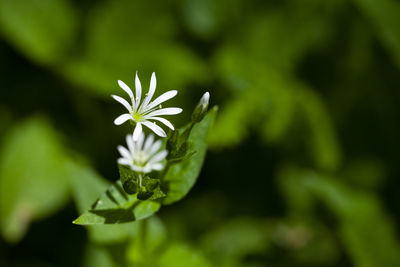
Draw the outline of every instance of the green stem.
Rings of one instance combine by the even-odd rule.
[[[141,221],[140,234],[139,233],[140,245],[141,255],[143,259],[147,259],[147,242],[148,224],[148,219],[146,219]]]
[[[142,185],[142,174],[140,173],[138,174],[139,178],[139,186],[141,189]]]

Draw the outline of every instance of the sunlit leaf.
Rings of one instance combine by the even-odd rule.
[[[76,13],[70,1],[60,0],[42,0],[38,1],[32,0],[24,0],[16,1],[0,0],[0,27],[5,38],[19,49],[24,54],[28,57],[42,64],[54,64],[65,58],[67,52],[70,50],[75,38],[77,19]]]
[[[167,196],[163,203],[166,204],[170,204],[179,200],[185,196],[190,190],[196,181],[202,167],[207,148],[207,140],[209,131],[213,124],[217,112],[217,108],[213,107],[200,123],[195,124],[188,138],[188,151],[196,151],[196,153],[192,156],[182,161],[172,165],[168,170],[163,180],[166,185],[166,192]]]
[[[77,206],[79,213],[83,213],[90,209],[91,205],[101,194],[109,188],[110,183],[106,181],[86,164],[79,162],[71,164],[71,180],[73,197]],[[107,225],[108,224],[100,225],[91,225],[87,227],[91,241],[97,243],[111,243],[124,242],[137,234],[139,228],[133,223],[125,223],[127,224]]]
[[[300,108],[299,112],[303,115],[303,119],[308,127],[309,140],[304,140],[309,147],[310,154],[316,165],[320,169],[332,171],[337,169],[340,165],[341,161],[341,152],[337,137],[328,113],[324,104],[318,95],[310,89],[306,87],[300,87],[296,94],[298,100],[298,104]]]
[[[133,266],[155,266],[157,261],[159,258],[160,253],[168,243],[167,229],[161,220],[157,216],[153,216],[147,219],[137,222],[139,225],[139,235],[132,239],[127,249],[127,259],[131,262]]]
[[[169,244],[166,250],[160,257],[158,264],[161,267],[185,267],[189,266],[196,267],[210,267],[212,266],[206,258],[199,252],[193,249],[182,243],[173,243]]]
[[[123,189],[120,181],[119,181],[112,185],[95,201],[90,210],[86,212],[74,221],[75,224],[87,225],[98,224],[114,224],[125,223],[143,219],[148,217],[155,213],[160,207],[160,203],[151,200],[141,201],[137,199],[136,195],[128,195]]]
[[[14,127],[4,139],[4,146],[1,151],[0,160],[0,216],[1,230],[4,238],[11,242],[15,242],[22,238],[31,222],[35,220],[43,218],[53,213],[63,205],[67,200],[70,189],[69,182],[70,173],[68,166],[69,159],[66,157],[65,152],[61,147],[59,138],[46,120],[40,117],[35,117],[24,122]]]

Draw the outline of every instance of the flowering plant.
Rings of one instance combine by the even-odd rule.
[[[177,95],[177,91],[173,90],[165,93],[151,101],[156,89],[156,75],[152,73],[149,90],[142,102],[142,87],[137,73],[135,80],[135,94],[123,81],[118,81],[119,86],[130,96],[131,104],[123,98],[112,94],[112,97],[126,108],[128,112],[117,117],[114,122],[117,126],[129,120],[134,127],[133,132],[126,135],[126,143],[127,147],[119,146],[117,148],[121,156],[117,161],[119,169],[120,177],[111,187],[96,200],[89,210],[77,218],[74,223],[83,225],[124,223],[147,218],[159,210],[161,206],[173,203],[183,198],[193,186],[200,172],[204,159],[207,147],[207,136],[217,111],[216,107],[208,111],[209,100],[210,96],[208,92],[203,95],[192,113],[191,121],[185,126],[176,130],[171,122],[160,116],[180,114],[183,110],[179,108],[162,108],[160,104]],[[168,134],[153,121],[159,121],[171,130]],[[142,124],[156,134],[158,139],[151,133],[146,136]]]

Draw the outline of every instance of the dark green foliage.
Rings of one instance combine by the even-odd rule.
[[[399,223],[400,219],[399,177],[400,95],[400,2],[395,0],[265,0],[170,0],[162,1],[100,0],[73,1],[61,0],[0,0],[0,266],[194,267],[265,267],[342,267],[397,267],[400,261]],[[121,106],[110,98],[110,93],[127,97],[116,83],[120,78],[132,88],[136,70],[142,79],[143,92],[147,92],[151,71],[157,74],[156,97],[174,88],[180,93],[162,106],[183,108],[183,113],[169,118],[175,127],[163,144],[169,152],[164,171],[145,174],[140,187],[139,177],[127,167],[116,166],[117,146],[131,129],[130,125],[114,126],[111,122],[122,112]],[[218,117],[213,107],[205,114],[197,107],[199,96],[206,91],[210,91],[210,106],[219,105]],[[70,224],[80,214],[75,222],[84,226]]]

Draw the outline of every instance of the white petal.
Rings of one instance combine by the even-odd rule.
[[[142,127],[141,123],[137,123],[133,134],[133,141],[137,141],[142,133]]]
[[[125,158],[120,158],[117,160],[118,164],[123,165],[131,165],[132,163],[133,162]]]
[[[165,115],[173,115],[178,114],[182,112],[182,109],[180,108],[164,108],[152,112],[146,115],[146,117],[156,116]]]
[[[128,134],[126,137],[126,142],[128,146],[128,148],[131,154],[135,153],[135,151],[133,139],[131,134]]]
[[[154,163],[158,162],[162,160],[167,156],[168,152],[166,150],[163,150],[152,157],[149,161],[150,163]]]
[[[151,164],[147,164],[142,168],[142,172],[144,173],[148,173],[152,171],[151,166]]]
[[[137,73],[136,71],[135,81],[136,97],[135,102],[136,100],[136,107],[139,107],[140,103],[142,90],[141,83],[137,74]]]
[[[142,121],[143,125],[144,125],[151,129],[151,130],[159,136],[164,137],[166,137],[167,136],[164,130],[160,127],[154,123],[148,121],[144,121],[143,123]]]
[[[153,144],[154,139],[154,135],[150,134],[147,138],[144,145],[143,150],[146,153]]]
[[[157,106],[162,103],[176,96],[178,92],[177,90],[172,90],[163,94],[158,97],[152,102],[148,105],[147,109],[150,109]]]
[[[115,95],[111,95],[114,99],[120,103],[130,112],[132,111],[132,107],[131,106],[126,100],[121,97]]]
[[[155,170],[159,171],[163,169],[164,167],[165,166],[161,163],[155,163],[151,165],[153,170]]]
[[[133,118],[132,117],[130,114],[124,113],[126,114],[123,114],[118,117],[114,120],[114,124],[116,125],[120,125],[129,120]]]
[[[142,149],[145,138],[145,135],[143,131],[141,131],[141,133],[137,141],[136,142],[136,146],[138,151],[140,150],[144,150]]]
[[[155,120],[159,121],[171,129],[174,130],[174,127],[171,122],[163,118],[159,117],[149,117],[151,118],[147,118],[147,120]]]
[[[155,153],[160,149],[162,144],[161,140],[157,140],[151,147],[148,152],[148,155],[152,156]]]
[[[122,146],[118,146],[117,148],[122,157],[126,158],[127,159],[131,159],[131,155],[129,151],[124,147]]]
[[[151,78],[149,90],[149,94],[148,95],[150,96],[150,100],[154,94],[156,87],[156,79],[155,72],[153,72]]]
[[[142,172],[143,168],[139,166],[135,165],[131,165],[131,169],[137,172]]]
[[[154,94],[156,87],[156,77],[154,72],[153,71],[151,78],[149,90],[140,108],[140,111],[143,111],[148,109],[147,106],[152,98]]]
[[[129,95],[132,100],[134,96],[132,91],[123,81],[119,80],[118,79],[118,83],[121,88],[122,89]]]

